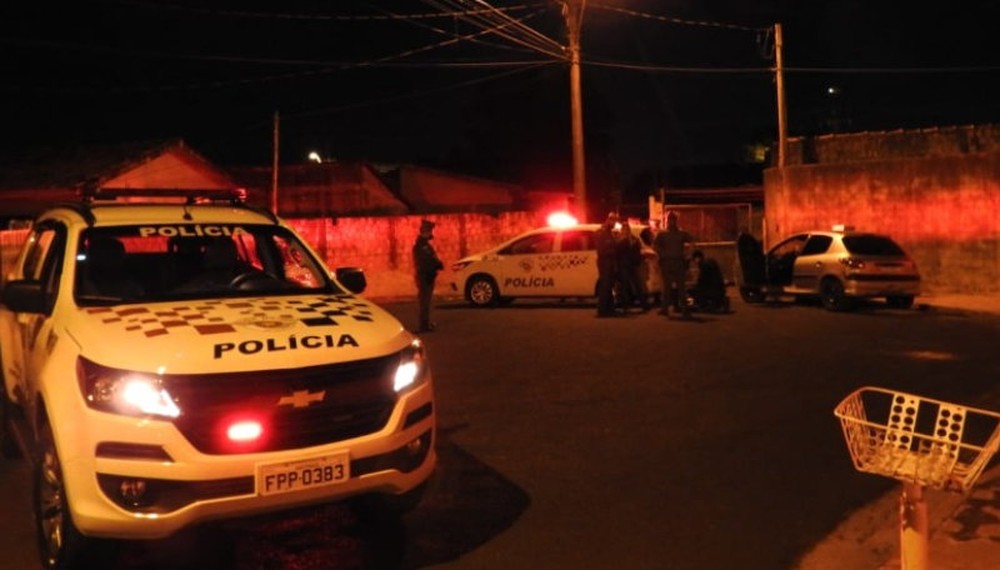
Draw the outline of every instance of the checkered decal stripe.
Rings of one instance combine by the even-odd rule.
[[[544,271],[570,269],[586,263],[588,258],[585,254],[579,253],[566,253],[566,254],[546,256],[542,256],[539,262],[539,268]]]
[[[107,307],[86,309],[88,314],[103,314],[102,322],[109,325],[120,324],[126,331],[141,333],[147,337],[154,337],[168,334],[178,327],[190,327],[202,335],[234,332],[237,324],[245,323],[265,326],[269,323],[283,323],[297,321],[307,326],[338,326],[346,319],[359,322],[373,322],[372,311],[369,304],[351,295],[334,295],[308,299],[298,298],[292,299],[264,298],[234,301],[214,300],[153,310],[143,307]],[[239,315],[235,322],[228,322],[220,313],[221,309],[236,310]]]

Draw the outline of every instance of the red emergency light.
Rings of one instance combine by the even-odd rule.
[[[225,430],[228,440],[233,443],[244,445],[253,443],[258,441],[264,436],[264,427],[261,421],[254,419],[239,419],[229,423]]]
[[[558,211],[550,214],[547,218],[547,223],[550,227],[561,228],[569,227],[577,224],[578,220],[575,217],[568,213],[563,211]]]

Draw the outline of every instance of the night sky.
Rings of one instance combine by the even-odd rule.
[[[3,154],[14,158],[25,145],[118,142],[178,136],[219,164],[270,164],[275,113],[279,119],[281,158],[284,163],[303,162],[311,149],[328,158],[423,164],[549,189],[570,189],[571,169],[568,66],[557,57],[566,42],[565,26],[556,1],[405,0],[252,2],[97,0],[64,4],[5,2],[0,11],[0,95],[4,104]],[[746,161],[749,148],[776,140],[773,24],[782,23],[789,136],[1000,122],[1000,53],[996,31],[1000,9],[995,1],[962,1],[917,8],[915,4],[872,0],[759,1],[588,0],[582,31],[585,134],[590,184],[645,189],[681,167],[704,171]],[[533,30],[514,27],[502,18],[516,19]],[[483,32],[501,25],[504,36]]]

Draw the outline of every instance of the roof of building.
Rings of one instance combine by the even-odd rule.
[[[198,162],[207,167],[218,169],[178,138],[170,138],[107,144],[97,144],[81,146],[49,146],[24,148],[21,153],[4,157],[4,163],[0,169],[0,190],[47,189],[79,188],[85,185],[101,185],[168,152],[184,153],[186,161]]]
[[[24,148],[19,154],[5,156],[0,172],[0,218],[30,218],[41,212],[46,206],[59,202],[79,200],[83,189],[100,187],[115,188],[232,189],[237,184],[227,173],[190,148],[180,139],[159,139],[146,141],[78,146],[53,146]]]

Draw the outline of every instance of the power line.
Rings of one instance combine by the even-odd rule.
[[[768,28],[760,27],[752,27],[741,25],[716,22],[704,20],[690,20],[652,14],[600,3],[591,3],[589,6],[607,11],[620,13],[635,17],[674,24],[703,27],[708,27],[742,31],[759,32]]]
[[[561,50],[566,49],[561,44],[542,33],[524,24],[522,20],[516,20],[501,10],[491,6],[483,0],[471,0],[479,5],[488,7],[491,11],[491,16],[493,21],[502,22],[509,22],[518,29],[541,42],[545,45],[552,49]]]
[[[520,21],[509,17],[498,17],[497,13],[474,17],[461,15],[460,19],[482,30],[489,30],[494,34],[505,38],[517,44],[542,54],[557,58],[563,58],[563,47],[557,43],[527,26]],[[424,0],[424,3],[446,10],[455,7],[455,2]],[[545,40],[539,40],[540,35]]]
[[[393,13],[348,15],[344,14],[306,14],[282,12],[263,12],[240,10],[230,10],[211,7],[203,7],[164,3],[145,2],[138,0],[106,0],[122,5],[172,11],[196,13],[201,15],[220,16],[253,19],[265,19],[315,21],[358,22],[363,21],[397,21],[439,19],[475,15],[499,10],[505,12],[514,12],[539,6],[539,3],[522,4],[494,9],[461,10],[446,12],[400,14]]]
[[[517,47],[483,41],[478,36],[483,34],[460,36],[454,33],[446,31],[440,28],[426,24],[420,21],[415,21],[414,24],[430,30],[436,33],[466,40],[490,47],[502,49],[516,50]],[[517,42],[531,52],[538,52],[539,49],[531,45],[524,45],[519,42]],[[540,14],[540,10],[524,16],[521,21],[532,18]],[[491,32],[495,29],[500,29],[504,26],[502,24],[492,28],[488,28],[485,30]],[[543,51],[545,55],[557,56],[557,54],[553,54]]]

